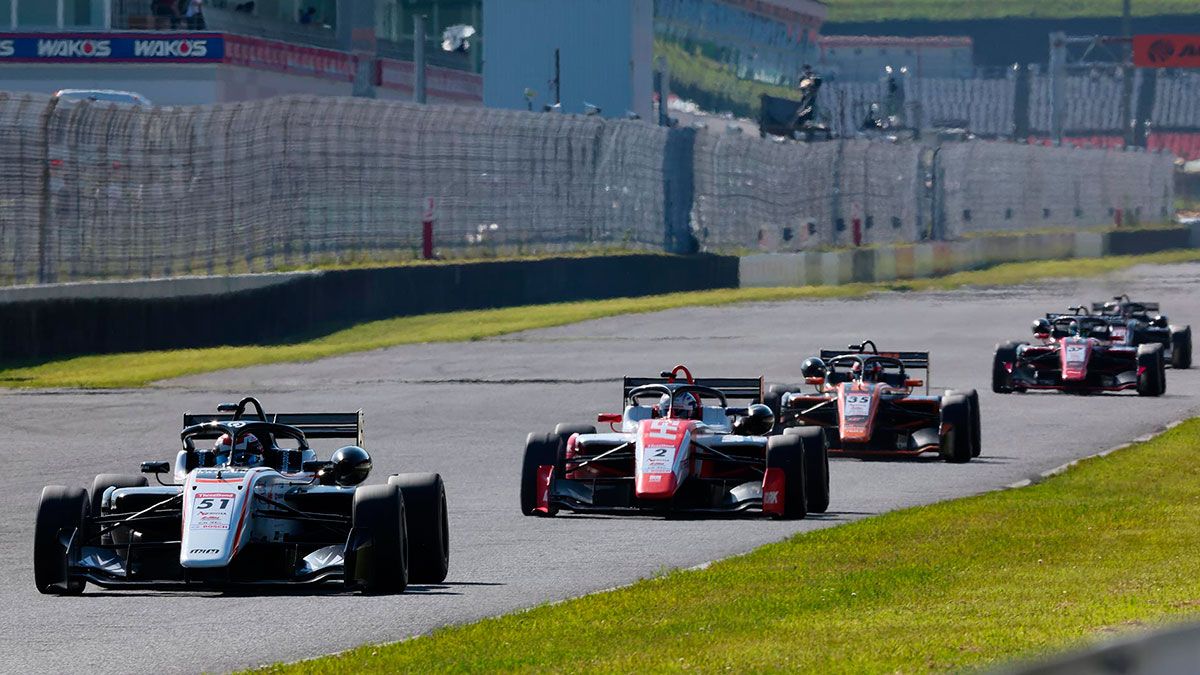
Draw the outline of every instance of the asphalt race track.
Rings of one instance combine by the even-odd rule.
[[[5,393],[0,434],[0,541],[1,670],[9,672],[118,672],[219,671],[319,655],[365,643],[400,639],[444,626],[623,584],[668,567],[687,567],[806,531],[904,507],[996,489],[1155,430],[1200,410],[1200,369],[1168,373],[1167,395],[1149,400],[1130,394],[1084,397],[1057,394],[995,395],[988,388],[993,343],[1029,336],[1028,324],[1038,313],[1127,291],[1137,299],[1159,300],[1174,322],[1200,324],[1200,264],[1137,269],[1112,279],[948,293],[883,295],[863,300],[775,303],[688,309],[603,320],[472,343],[409,346],[303,364],[260,367],[188,378],[143,391]],[[451,574],[444,586],[414,587],[402,597],[360,597],[331,590],[259,594],[105,592],[93,586],[80,598],[38,595],[32,581],[32,540],[36,501],[44,484],[88,485],[97,472],[135,473],[141,460],[173,458],[183,410],[208,411],[243,394],[260,395],[269,411],[366,410],[366,446],[375,458],[376,482],[392,471],[438,471],[445,477],[451,510]],[[768,381],[796,380],[801,360],[823,346],[839,346],[871,337],[883,348],[931,349],[934,387],[979,388],[983,413],[983,457],[963,466],[930,461],[833,460],[831,513],[797,522],[590,517],[524,518],[518,514],[518,472],[526,432],[551,430],[556,421],[586,422],[602,411],[619,411],[621,375],[649,375],[682,361],[699,376],[767,376]]]

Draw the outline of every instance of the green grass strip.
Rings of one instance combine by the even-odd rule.
[[[35,364],[10,364],[0,369],[0,388],[114,388],[137,387],[165,379],[232,368],[275,363],[308,361],[337,355],[415,343],[477,340],[526,330],[551,327],[625,314],[651,312],[689,306],[707,306],[749,301],[774,301],[861,296],[868,293],[891,290],[912,291],[950,289],[968,285],[1006,285],[1038,279],[1095,276],[1143,263],[1168,263],[1200,260],[1200,250],[1185,250],[1147,255],[1005,264],[983,270],[957,273],[937,278],[887,283],[797,287],[729,289],[628,298],[422,315],[364,323],[314,339],[267,346],[236,346],[83,356]]]
[[[1193,461],[1200,441],[1200,420],[1192,420],[1149,442],[1081,465],[1038,485],[904,510],[794,537],[696,571],[673,571],[617,590],[434,632],[429,636],[389,645],[360,647],[346,653],[269,669],[279,673],[408,672],[543,672],[778,671],[825,673],[940,672],[986,667],[1111,637],[1115,633],[1200,615],[1200,578],[1196,572],[1195,542],[1200,540],[1200,463]]]
[[[963,20],[1014,18],[1120,17],[1122,9],[1122,0],[1056,0],[1052,3],[1033,0],[828,0],[828,22],[904,20],[908,19]],[[1167,14],[1195,14],[1197,10],[1195,0],[1137,0],[1133,5],[1133,15],[1138,16],[1151,16]]]

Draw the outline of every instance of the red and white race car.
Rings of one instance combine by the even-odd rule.
[[[1010,393],[1034,390],[1049,390],[1083,394],[1120,391],[1132,389],[1142,396],[1161,396],[1165,391],[1166,383],[1165,362],[1162,345],[1156,343],[1133,345],[1115,341],[1109,319],[1105,317],[1077,313],[1073,314],[1050,314],[1033,322],[1033,332],[1037,343],[1012,342],[996,345],[992,369],[993,392]]]
[[[697,379],[682,365],[655,378],[623,378],[624,412],[598,415],[598,421],[609,424],[612,431],[598,432],[593,425],[559,425],[553,434],[529,434],[524,453],[521,492],[521,513],[532,516],[553,516],[561,509],[580,512],[720,513],[757,512],[780,518],[802,518],[808,513],[825,512],[829,502],[828,455],[823,433],[818,429],[797,435],[766,437],[773,427],[774,415],[762,401],[762,378]],[[749,401],[748,407],[730,407],[729,400]]]

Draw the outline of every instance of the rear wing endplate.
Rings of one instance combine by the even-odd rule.
[[[270,413],[265,415],[266,421],[296,427],[309,439],[353,439],[358,447],[363,445],[363,410],[354,412],[342,413]],[[230,413],[215,413],[201,414],[185,413],[183,417],[184,428],[213,421],[227,422],[233,420],[234,415]],[[206,430],[195,438],[216,439],[221,433],[215,427],[211,432]],[[257,421],[257,416],[244,414],[242,419],[248,422]]]
[[[722,392],[728,400],[748,401],[752,403],[761,403],[763,399],[763,377],[757,378],[695,378],[691,384],[712,388]],[[662,377],[631,377],[625,376],[623,380],[622,403],[627,399],[630,391],[637,387],[650,384],[669,384],[668,378]],[[682,384],[687,382],[683,379],[676,379],[675,383]]]

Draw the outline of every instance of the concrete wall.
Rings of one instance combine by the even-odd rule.
[[[1200,239],[1200,224],[1185,227],[1139,231],[1042,233],[983,236],[957,241],[821,252],[773,253],[744,256],[739,261],[739,281],[741,287],[759,287],[844,284],[934,277],[960,271],[979,269],[1003,263],[1138,254],[1193,247]]]

